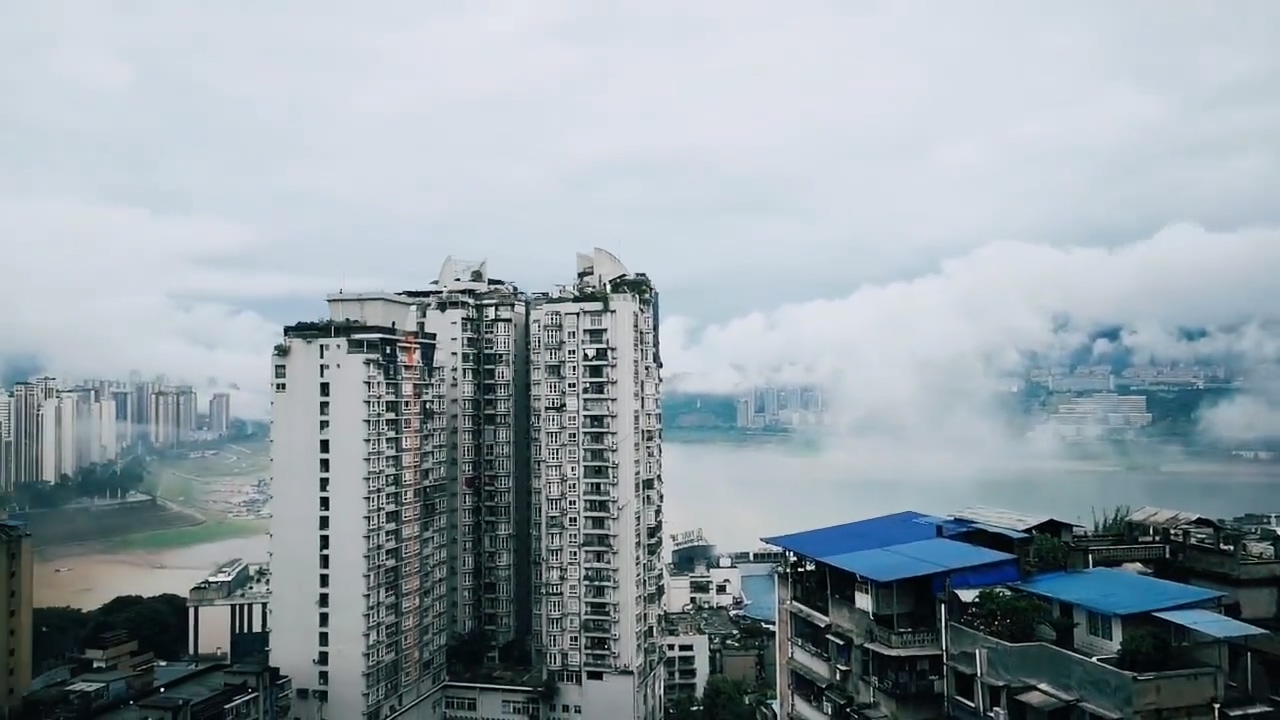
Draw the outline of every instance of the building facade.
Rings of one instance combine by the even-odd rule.
[[[469,717],[488,708],[517,713],[536,706],[541,717],[658,718],[662,711],[663,589],[660,370],[657,296],[646,276],[630,274],[609,252],[579,256],[577,281],[554,293],[527,295],[509,283],[489,277],[486,264],[446,261],[437,280],[425,291],[331,295],[329,321],[289,326],[274,355],[271,657],[297,684],[296,704],[319,717]],[[373,617],[327,608],[369,607],[369,591],[388,600]],[[410,460],[420,487],[385,501],[382,488],[410,483]],[[407,544],[416,538],[413,556],[379,550]],[[369,543],[395,531],[395,542]],[[446,670],[449,647],[459,654]],[[478,663],[471,650],[486,648]],[[384,645],[405,638],[398,650]]]
[[[659,718],[662,704],[663,520],[662,514],[660,368],[657,295],[647,277],[630,273],[614,255],[597,248],[592,255],[578,255],[576,282],[557,293],[536,297],[530,323],[534,545],[534,649],[558,684],[563,703],[584,707],[587,717]]]
[[[231,410],[231,397],[229,393],[219,392],[212,394],[209,401],[208,420],[210,433],[217,437],[225,437],[230,430]]]
[[[982,526],[966,521],[906,512],[764,540],[788,552],[789,558],[778,578],[777,667],[780,716],[811,720],[851,720],[862,717],[888,717],[897,720],[924,720],[941,716],[944,703],[944,652],[941,629],[946,625],[946,609],[939,599],[949,590],[992,586],[1019,580],[1021,573],[1018,556],[973,543],[998,538],[1014,544],[1031,536]]]
[[[446,381],[447,487],[451,500],[450,564],[459,570],[450,576],[450,602],[458,609],[453,618],[453,633],[463,635],[483,630],[488,640],[492,662],[527,655],[531,618],[531,517],[529,473],[528,297],[511,284],[489,277],[486,263],[460,262],[447,258],[436,282],[428,291],[403,293],[419,301],[418,312],[426,330],[437,336],[436,371]]]
[[[30,536],[21,523],[0,521],[0,657],[4,657],[7,672],[0,674],[0,707],[8,709],[17,705],[32,681],[33,599],[33,548]]]
[[[331,320],[289,326],[274,352],[272,421],[273,505],[271,556],[273,587],[269,608],[272,662],[292,677],[297,688],[295,705],[304,717],[334,720],[398,717],[433,717],[430,696],[445,680],[445,656],[448,639],[448,498],[444,487],[445,449],[444,378],[434,374],[435,337],[417,330],[416,303],[404,297],[338,296],[329,297]]]

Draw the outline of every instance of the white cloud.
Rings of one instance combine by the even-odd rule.
[[[393,289],[424,284],[446,254],[491,258],[494,271],[532,287],[563,279],[578,248],[605,245],[661,284],[669,317],[744,316],[711,328],[679,354],[686,332],[669,323],[671,366],[711,372],[729,356],[749,366],[765,358],[804,361],[826,374],[875,379],[888,398],[919,399],[945,377],[984,367],[1001,342],[1043,342],[1045,313],[1065,307],[1085,317],[1195,323],[1275,302],[1250,283],[1276,246],[1266,231],[1208,234],[1180,227],[1109,257],[1087,248],[1122,245],[1186,220],[1216,230],[1280,226],[1280,53],[1280,5],[1239,1],[1228,14],[1194,5],[1082,2],[1054,15],[1008,3],[765,3],[616,2],[592,11],[570,2],[432,4],[391,0],[370,8],[327,0],[265,4],[128,3],[45,0],[9,8],[0,38],[0,353],[37,352],[68,373],[154,371],[262,386],[268,348],[286,319],[240,309],[317,296],[341,283]],[[786,337],[787,353],[763,340]]]

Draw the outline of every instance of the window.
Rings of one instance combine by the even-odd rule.
[[[277,379],[286,379],[286,365],[275,365],[274,372],[275,373],[274,377]]]
[[[1111,616],[1098,613],[1091,611],[1087,611],[1087,631],[1088,635],[1108,642],[1113,641],[1113,625]]]

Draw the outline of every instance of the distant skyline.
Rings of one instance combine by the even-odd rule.
[[[338,288],[395,290],[425,286],[446,256],[489,260],[492,274],[536,289],[569,279],[571,252],[602,246],[653,278],[663,293],[664,364],[720,388],[783,362],[801,363],[814,380],[844,386],[872,415],[897,412],[938,387],[981,386],[1009,354],[1052,348],[1051,323],[1059,313],[1140,327],[1151,344],[1164,345],[1181,324],[1212,325],[1280,313],[1271,269],[1280,265],[1280,169],[1280,4],[1244,0],[1225,13],[1213,6],[1085,1],[1060,14],[1008,3],[857,2],[787,8],[759,1],[706,5],[620,0],[599,14],[568,2],[467,4],[448,8],[391,0],[372,9],[323,0],[305,6],[158,5],[142,16],[117,5],[49,0],[13,8],[0,36],[0,213],[6,220],[0,279],[0,355],[35,353],[62,376],[143,372],[225,379],[264,397],[266,354],[284,323],[319,315],[322,296]],[[1241,352],[1265,356],[1278,342],[1266,332],[1242,340]]]

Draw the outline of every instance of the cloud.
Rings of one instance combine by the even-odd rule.
[[[1087,342],[1091,330],[1120,323],[1129,328],[1123,339],[1138,357],[1190,362],[1202,354],[1229,355],[1250,368],[1272,363],[1279,357],[1280,333],[1255,319],[1280,317],[1280,297],[1274,291],[1273,268],[1280,264],[1280,228],[1214,233],[1192,225],[1169,227],[1149,239],[1110,248],[1055,247],[1028,243],[992,243],[943,263],[938,271],[904,282],[864,286],[842,299],[793,304],[701,328],[684,319],[673,319],[663,327],[663,363],[681,376],[680,388],[723,392],[758,383],[806,379],[825,387],[840,434],[865,453],[875,447],[894,464],[913,462],[906,445],[931,449],[922,460],[931,464],[982,455],[1006,458],[1010,449],[999,409],[1001,393],[1022,370],[1028,352],[1057,357]],[[1275,413],[1270,385],[1257,384],[1257,394],[1216,409],[1212,426],[1235,435],[1262,430],[1266,410]],[[1185,340],[1186,325],[1214,329],[1198,343]],[[856,461],[871,462],[866,453]]]
[[[780,10],[764,0],[699,4],[621,0],[596,11],[564,0],[428,4],[389,0],[372,9],[333,0],[264,4],[160,3],[140,12],[132,3],[47,0],[8,8],[0,44],[0,353],[35,353],[59,373],[100,374],[139,370],[265,387],[267,354],[286,317],[274,313],[339,286],[396,289],[424,285],[447,254],[489,258],[495,271],[528,287],[544,287],[571,274],[574,251],[601,244],[658,280],[668,315],[769,333],[804,301],[845,296],[855,287],[881,303],[919,303],[916,312],[953,314],[918,290],[947,257],[941,277],[977,275],[963,264],[1013,263],[992,286],[962,288],[969,306],[1003,319],[993,335],[1020,338],[1052,304],[1018,267],[1040,267],[1064,247],[1113,247],[1186,220],[1214,230],[1280,225],[1273,198],[1280,196],[1280,6],[1267,2],[1235,2],[1231,14],[1163,5],[1155,22],[1148,5],[1083,2],[1053,16],[1009,3],[817,2]],[[988,346],[939,325],[943,345],[921,352],[914,367],[954,368]],[[1098,277],[1097,299],[1079,301],[1083,313],[1123,296],[1141,317],[1148,302],[1108,286],[1138,282],[1118,273]],[[874,356],[849,372],[901,384],[899,396],[924,395]],[[1020,313],[982,303],[984,294],[1031,293]],[[897,332],[889,323],[862,320],[862,333]]]

